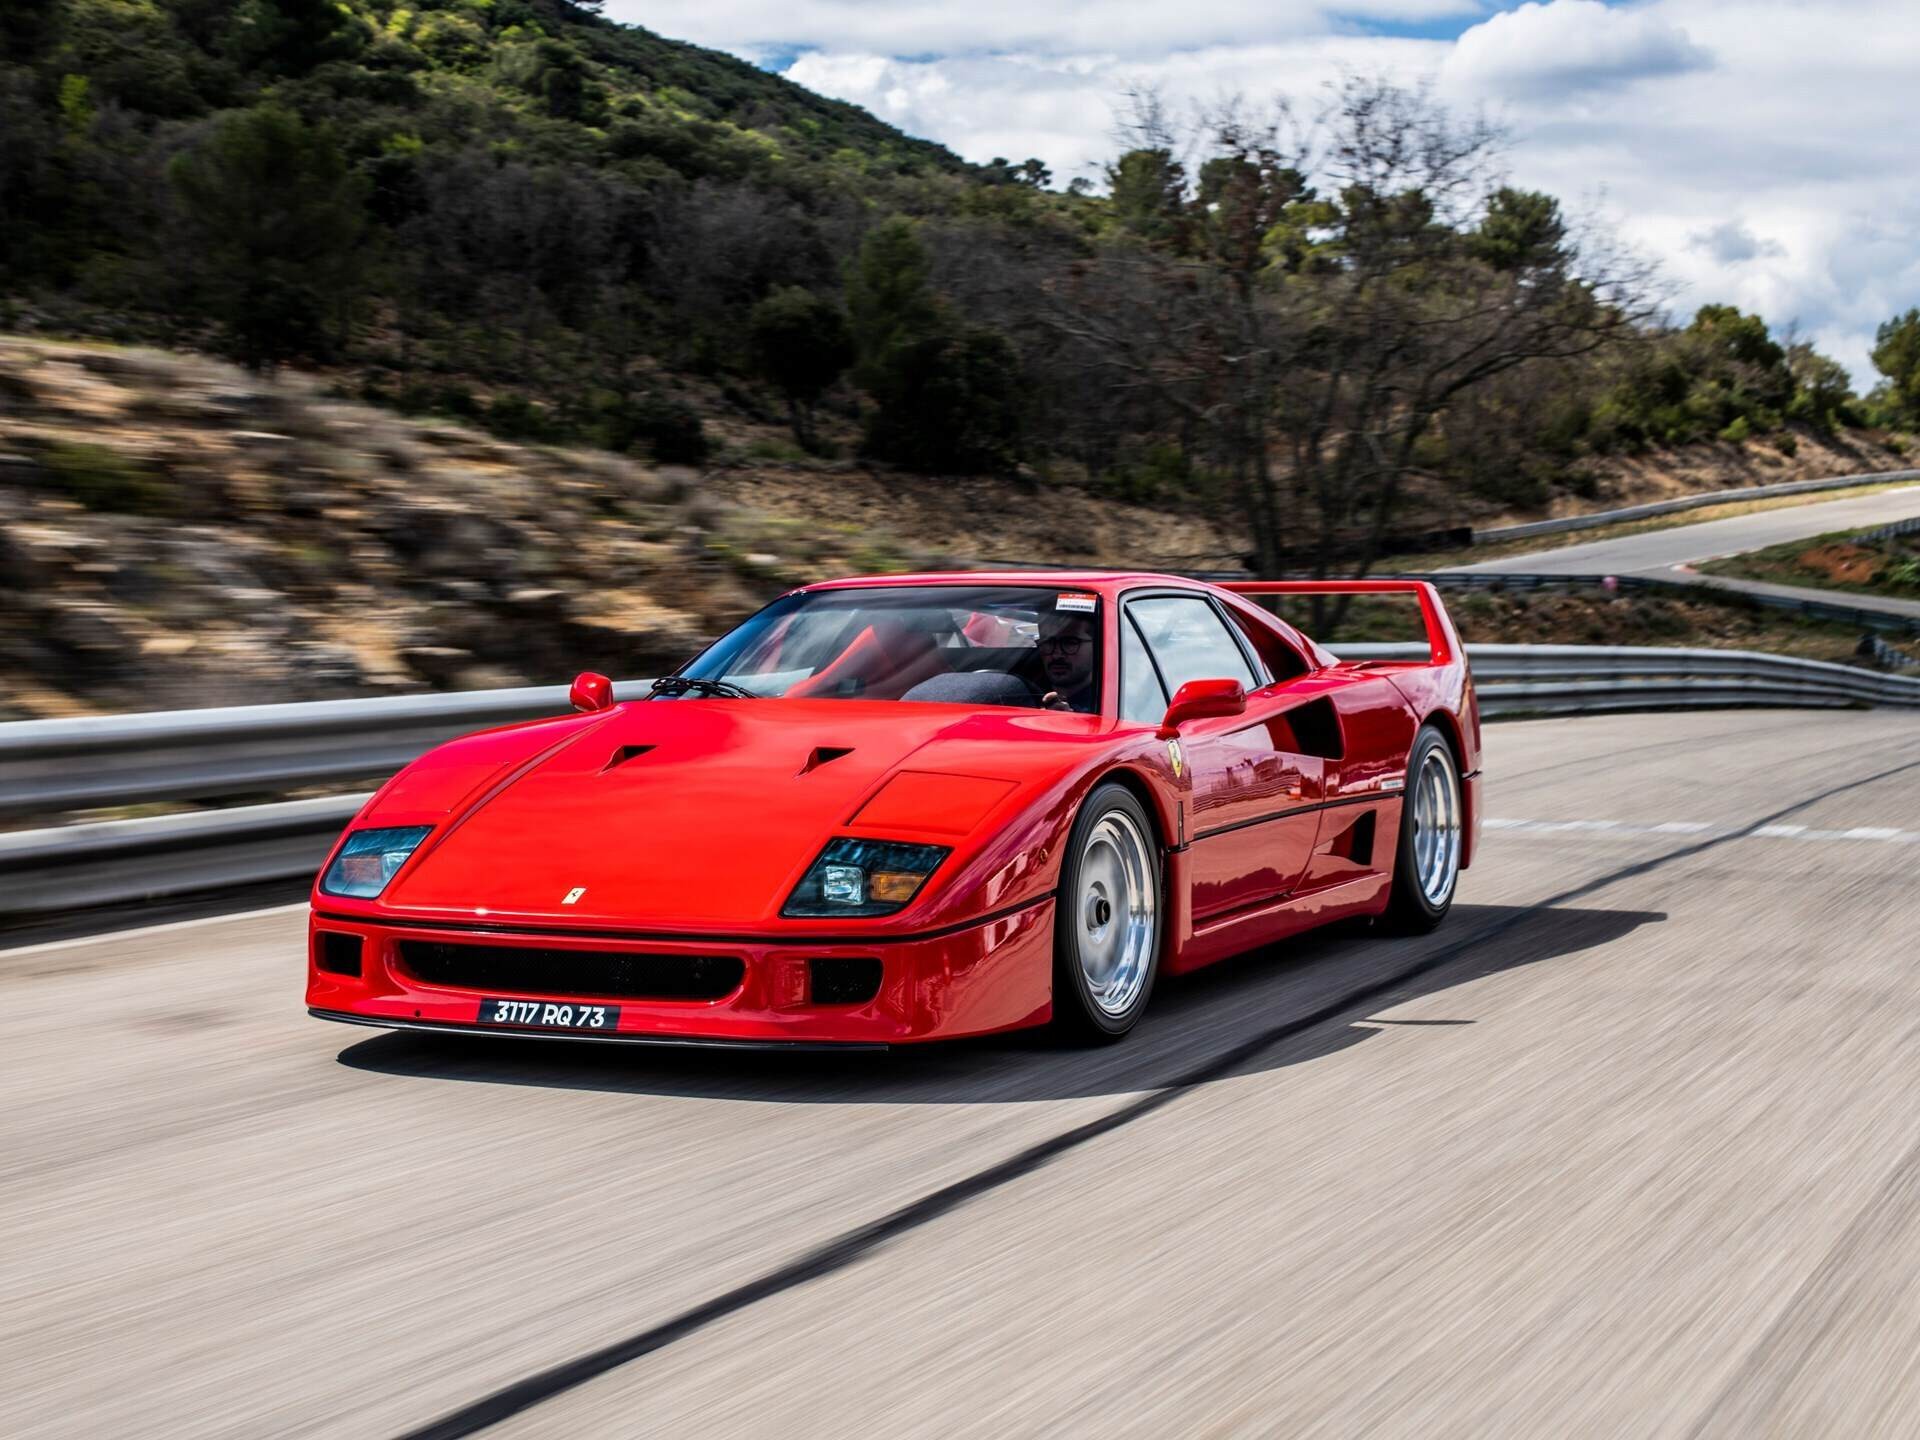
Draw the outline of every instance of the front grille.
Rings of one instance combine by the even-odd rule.
[[[744,977],[744,961],[732,956],[658,954],[573,949],[547,946],[506,946],[471,943],[404,940],[399,943],[400,966],[409,974],[425,984],[469,990],[594,998],[705,1001],[722,999],[738,989]]]

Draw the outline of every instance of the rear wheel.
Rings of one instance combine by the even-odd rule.
[[[1464,808],[1458,769],[1449,745],[1436,727],[1422,726],[1409,752],[1396,859],[1386,921],[1395,929],[1415,933],[1429,932],[1438,926],[1451,908],[1459,876]]]
[[[1151,823],[1138,799],[1122,785],[1110,783],[1098,787],[1083,806],[1069,836],[1056,907],[1054,1011],[1058,1027],[1084,1039],[1115,1040],[1129,1031],[1144,1011],[1156,977],[1161,944],[1162,886],[1160,858]]]

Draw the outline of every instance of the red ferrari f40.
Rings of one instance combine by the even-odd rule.
[[[887,576],[814,584],[783,595],[639,698],[617,704],[605,677],[583,674],[572,687],[576,713],[466,735],[424,754],[373,795],[324,863],[312,892],[307,999],[312,1015],[373,1026],[603,1040],[776,1045],[898,1045],[1054,1023],[1095,1040],[1121,1037],[1142,1018],[1158,980],[1335,920],[1370,916],[1397,930],[1428,930],[1443,921],[1473,854],[1480,816],[1480,725],[1464,651],[1435,589],[1418,581],[1204,583],[1156,574],[1085,572]],[[1422,612],[1429,654],[1414,660],[1341,660],[1257,602],[1259,596],[1408,592]]]

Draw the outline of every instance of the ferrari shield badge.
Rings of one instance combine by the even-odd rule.
[[[1178,739],[1169,739],[1167,743],[1168,757],[1172,772],[1176,779],[1182,775],[1184,762],[1183,753]]]
[[[586,892],[586,887],[575,887],[564,896],[561,903],[565,905],[575,905]]]

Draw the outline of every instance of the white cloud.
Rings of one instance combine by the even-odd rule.
[[[1688,242],[1688,247],[1724,264],[1735,264],[1763,257],[1772,258],[1786,255],[1785,248],[1776,241],[1760,238],[1740,220],[1728,220],[1718,225],[1693,233]]]
[[[927,60],[898,60],[872,55],[804,54],[784,73],[804,86],[857,103],[905,131],[942,139],[972,160],[1044,158],[1060,183],[1094,172],[1120,148],[1115,132],[1128,90],[1138,86],[1159,90],[1178,106],[1212,103],[1237,96],[1255,104],[1286,97],[1310,102],[1351,65],[1349,43],[1338,37],[1320,37],[1283,44],[1180,52],[1150,62],[1018,54]],[[1431,41],[1374,41],[1366,57],[1369,70],[1395,70],[1412,80],[1429,70],[1438,57]]]
[[[914,57],[1024,53],[1054,55],[1084,54],[1155,57],[1171,51],[1269,42],[1276,39],[1326,33],[1340,24],[1426,21],[1474,17],[1487,9],[1484,0],[1191,0],[1179,5],[1160,0],[1083,0],[1079,3],[1049,3],[1043,0],[673,0],[611,0],[605,14],[675,38],[756,55],[804,50]]]
[[[1443,65],[1443,75],[1453,88],[1503,95],[1544,93],[1563,101],[1571,92],[1616,87],[1650,77],[1671,76],[1709,67],[1712,58],[1681,29],[1650,9],[1620,9],[1592,0],[1530,0],[1517,9],[1495,15],[1461,34]]]
[[[1488,15],[1451,42],[1367,34],[1367,21],[1485,15],[1491,0],[1383,0],[1347,5],[1305,0],[1092,0],[1050,7],[1027,0],[767,0],[615,0],[609,12],[665,33],[745,53],[793,57],[785,72],[807,86],[863,105],[910,132],[939,139],[970,159],[1042,157],[1063,183],[1114,154],[1115,111],[1129,85],[1156,86],[1177,103],[1284,95],[1310,105],[1325,82],[1347,69],[1437,80],[1442,95],[1465,110],[1484,108],[1511,128],[1514,180],[1612,216],[1627,239],[1662,261],[1683,312],[1712,301],[1760,311],[1780,331],[1793,322],[1870,385],[1872,329],[1920,298],[1920,167],[1910,143],[1912,78],[1920,72],[1920,12],[1871,0],[1651,0],[1617,7],[1586,0],[1550,0]]]

